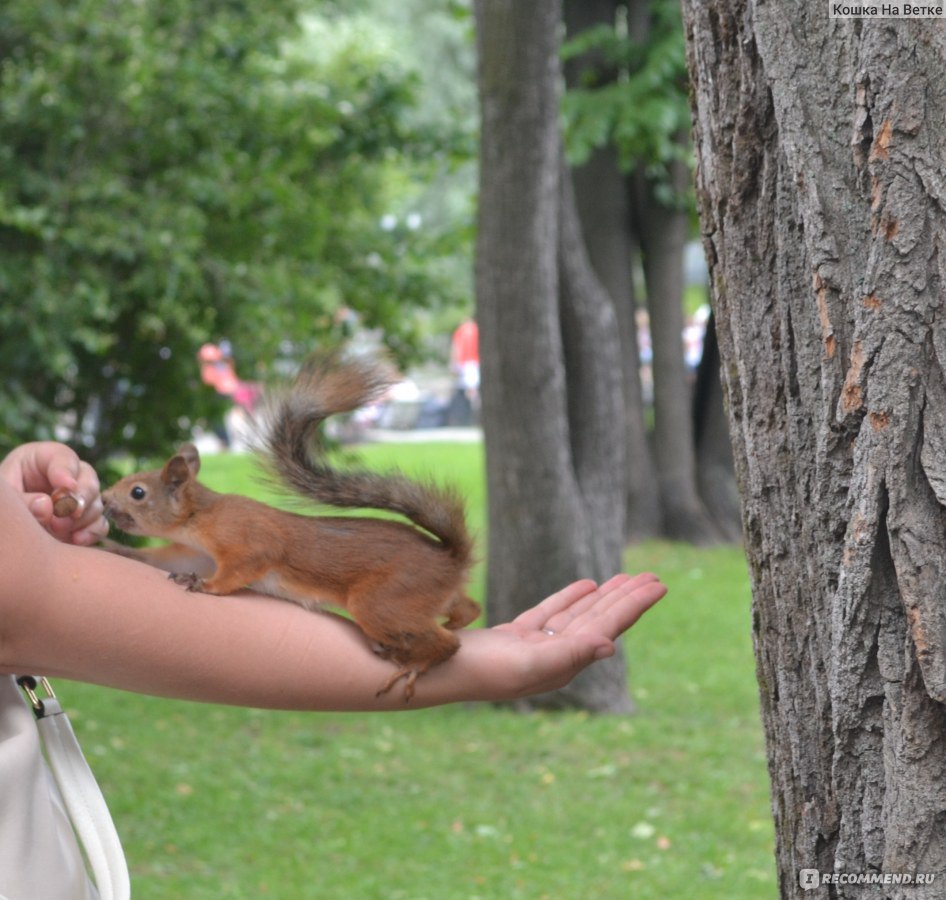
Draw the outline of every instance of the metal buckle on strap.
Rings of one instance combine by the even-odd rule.
[[[41,719],[50,714],[55,714],[61,711],[57,698],[48,680],[44,677],[37,678],[31,675],[17,676],[17,682],[28,698],[36,718]],[[40,697],[36,691],[41,688],[45,697]]]

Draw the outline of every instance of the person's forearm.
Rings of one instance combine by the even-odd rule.
[[[218,597],[184,590],[161,571],[120,556],[56,541],[33,519],[17,492],[0,482],[0,672],[62,676],[139,692],[189,699],[276,708],[336,710],[397,710],[464,700],[503,700],[561,688],[585,666],[614,652],[614,640],[666,593],[654,575],[619,575],[599,587],[587,580],[566,586],[510,622],[488,629],[460,630],[461,647],[455,655],[418,679],[416,697],[407,705],[397,686],[378,697],[377,692],[392,675],[392,664],[373,654],[365,636],[354,624],[329,613],[311,612],[281,600],[249,594]]]
[[[43,587],[23,607],[24,618],[4,646],[3,666],[7,671],[36,672],[163,696],[252,706],[301,709],[404,709],[475,697],[491,689],[474,675],[463,653],[419,679],[417,695],[408,706],[397,688],[378,698],[375,693],[391,674],[391,664],[374,655],[360,631],[351,623],[329,613],[310,612],[282,601],[254,595],[214,596],[186,591],[155,569],[102,552],[62,545],[52,548],[48,570],[42,574]]]

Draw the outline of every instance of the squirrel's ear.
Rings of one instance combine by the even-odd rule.
[[[175,491],[192,478],[194,474],[186,458],[183,455],[179,454],[171,458],[165,465],[161,473],[161,480],[173,491]]]
[[[192,475],[196,477],[200,469],[200,458],[198,450],[194,444],[188,442],[181,445],[177,452],[177,456],[181,457],[185,462]]]

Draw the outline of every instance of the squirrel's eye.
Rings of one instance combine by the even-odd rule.
[[[138,485],[133,487],[129,495],[135,500],[142,500],[146,495],[146,490],[142,486]]]

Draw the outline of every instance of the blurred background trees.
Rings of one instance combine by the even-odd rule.
[[[699,388],[694,395],[693,377],[679,348],[685,325],[685,253],[694,231],[686,67],[678,0],[565,0],[564,72],[568,90],[563,100],[565,129],[580,217],[591,262],[618,311],[625,367],[625,396],[630,466],[627,481],[627,535],[632,539],[657,534],[700,543],[739,537],[739,515],[717,367],[711,348],[696,379]],[[652,416],[642,394],[639,322],[646,322],[652,355]],[[711,345],[713,328],[706,329]]]
[[[619,568],[625,540],[656,534],[702,543],[739,536],[739,516],[718,378],[718,363],[710,352],[704,372],[694,374],[684,357],[684,257],[693,227],[685,63],[678,5],[670,0],[567,0],[562,4],[523,0],[476,0],[481,117],[476,292],[483,346],[483,399],[489,507],[489,611],[502,620],[583,572],[600,579]],[[616,657],[612,667],[598,666],[551,701],[617,711],[627,707],[624,661]],[[641,358],[646,334],[652,389],[646,396]],[[712,464],[701,470],[697,463],[698,443]]]
[[[340,310],[354,309],[366,326],[382,326],[389,346],[404,356],[419,344],[419,317],[404,310],[453,307],[464,302],[469,285],[450,263],[469,236],[461,215],[423,218],[420,184],[431,185],[471,154],[470,133],[443,110],[423,109],[418,100],[418,77],[368,3],[342,13],[336,4],[294,0],[118,3],[111,0],[10,0],[0,12],[0,345],[5,389],[0,397],[0,442],[6,447],[25,439],[65,435],[95,462],[117,449],[145,456],[179,439],[216,400],[212,392],[200,389],[194,353],[204,341],[225,337],[234,345],[242,377],[261,375],[274,359],[340,331]],[[426,27],[451,16],[442,8]]]

